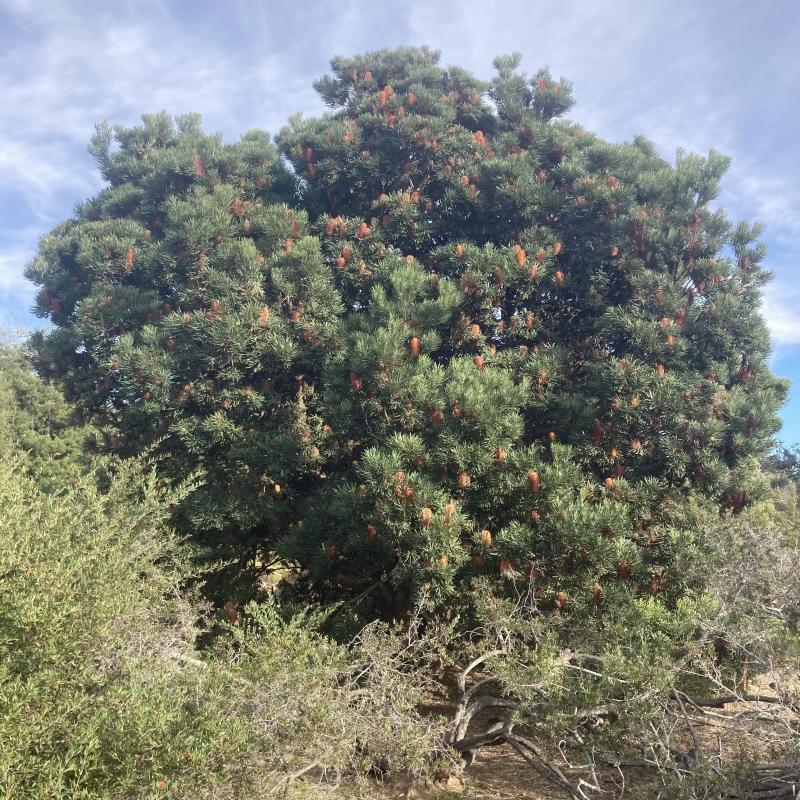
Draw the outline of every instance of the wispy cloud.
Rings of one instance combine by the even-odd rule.
[[[764,309],[777,341],[789,341],[800,324],[800,303],[785,302],[800,274],[796,261],[800,240],[800,199],[796,178],[800,156],[800,111],[792,99],[800,95],[800,63],[795,54],[800,35],[800,5],[793,3],[754,4],[748,0],[655,0],[644,4],[637,0],[387,0],[317,0],[307,3],[194,0],[140,0],[136,3],[108,3],[101,0],[0,0],[0,208],[0,291],[24,292],[21,269],[33,254],[39,233],[70,213],[73,203],[95,192],[101,183],[85,147],[95,122],[107,117],[112,123],[135,124],[141,113],[165,108],[172,113],[202,111],[207,131],[223,131],[229,141],[254,126],[274,132],[296,111],[317,114],[324,110],[310,83],[325,71],[330,57],[403,44],[428,44],[441,50],[444,64],[458,63],[488,78],[493,56],[520,50],[528,72],[545,65],[573,80],[578,104],[573,116],[605,138],[619,142],[641,132],[654,140],[665,157],[672,158],[677,147],[703,152],[715,147],[735,159],[719,200],[733,219],[758,217],[766,221],[773,254],[768,265],[780,269]]]

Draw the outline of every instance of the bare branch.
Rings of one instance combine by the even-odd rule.
[[[564,790],[575,800],[591,800],[580,788],[572,786],[560,770],[553,764],[543,757],[533,743],[522,737],[512,735],[508,735],[504,738],[542,778]]]
[[[273,794],[282,788],[287,787],[295,780],[316,767],[320,766],[320,762],[316,760],[299,770],[285,777],[270,790],[270,794]]]

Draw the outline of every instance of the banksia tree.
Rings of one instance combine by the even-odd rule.
[[[315,85],[333,112],[319,119],[295,120],[277,136],[277,148],[294,170],[294,184],[265,135],[252,133],[233,146],[202,135],[195,120],[147,117],[143,128],[115,130],[120,149],[110,152],[110,133],[102,127],[92,146],[110,186],[44,239],[28,275],[41,286],[37,307],[56,327],[37,341],[41,374],[59,378],[90,413],[118,432],[104,444],[125,454],[154,446],[170,479],[202,471],[203,486],[174,514],[199,540],[252,564],[279,557],[299,570],[295,588],[325,601],[356,594],[401,614],[412,601],[436,606],[478,574],[529,581],[541,606],[571,616],[596,612],[637,595],[675,601],[685,589],[679,565],[685,551],[686,499],[697,495],[736,510],[762,491],[755,460],[769,449],[787,387],[768,370],[769,336],[758,310],[764,252],[758,225],[732,225],[710,206],[729,161],[713,151],[707,158],[679,153],[674,168],[642,137],[623,145],[608,144],[562,116],[572,105],[570,84],[542,70],[531,78],[518,71],[519,56],[496,58],[497,77],[487,84],[458,68],[442,69],[434,50],[406,48],[332,61],[333,74]]]

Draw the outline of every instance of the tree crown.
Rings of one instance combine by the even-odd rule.
[[[440,68],[438,52],[403,47],[335,61],[316,87],[333,112],[316,119],[293,118],[271,145],[266,134],[251,132],[231,146],[201,134],[198,117],[151,116],[135,129],[99,127],[91,147],[110,185],[44,238],[27,274],[41,286],[36,308],[56,326],[36,339],[41,373],[60,379],[88,413],[116,430],[98,445],[132,454],[153,445],[162,455],[165,481],[203,470],[205,485],[174,513],[210,549],[243,557],[258,568],[277,556],[298,567],[297,589],[323,599],[396,587],[396,598],[441,604],[478,572],[528,575],[541,604],[580,615],[642,593],[673,602],[685,588],[677,565],[686,546],[687,499],[699,494],[735,510],[763,490],[755,460],[769,449],[787,387],[766,366],[771,343],[758,309],[763,283],[761,225],[730,225],[723,211],[710,208],[729,160],[679,152],[673,167],[642,137],[621,145],[607,143],[562,116],[573,104],[568,80],[518,72],[518,55],[495,59],[496,78],[482,83],[461,68]]]

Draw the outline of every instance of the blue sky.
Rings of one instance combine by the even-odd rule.
[[[427,44],[442,51],[442,64],[459,64],[488,79],[494,55],[520,51],[528,73],[544,65],[573,81],[577,105],[570,116],[608,140],[623,141],[640,132],[655,141],[663,157],[673,159],[677,147],[706,154],[712,147],[734,158],[718,201],[733,219],[762,219],[771,253],[765,265],[777,273],[765,296],[764,311],[774,339],[773,370],[795,381],[781,436],[787,443],[800,442],[800,71],[800,2],[796,0],[533,0],[406,0],[402,3],[361,0],[311,0],[301,3],[262,0],[190,1],[0,0],[0,320],[27,314],[34,293],[21,274],[41,235],[102,185],[86,146],[98,120],[133,125],[143,113],[165,109],[171,113],[201,112],[206,132],[222,132],[228,141],[255,127],[275,133],[295,111],[315,115],[324,110],[310,84],[327,70],[330,57],[407,44]]]

